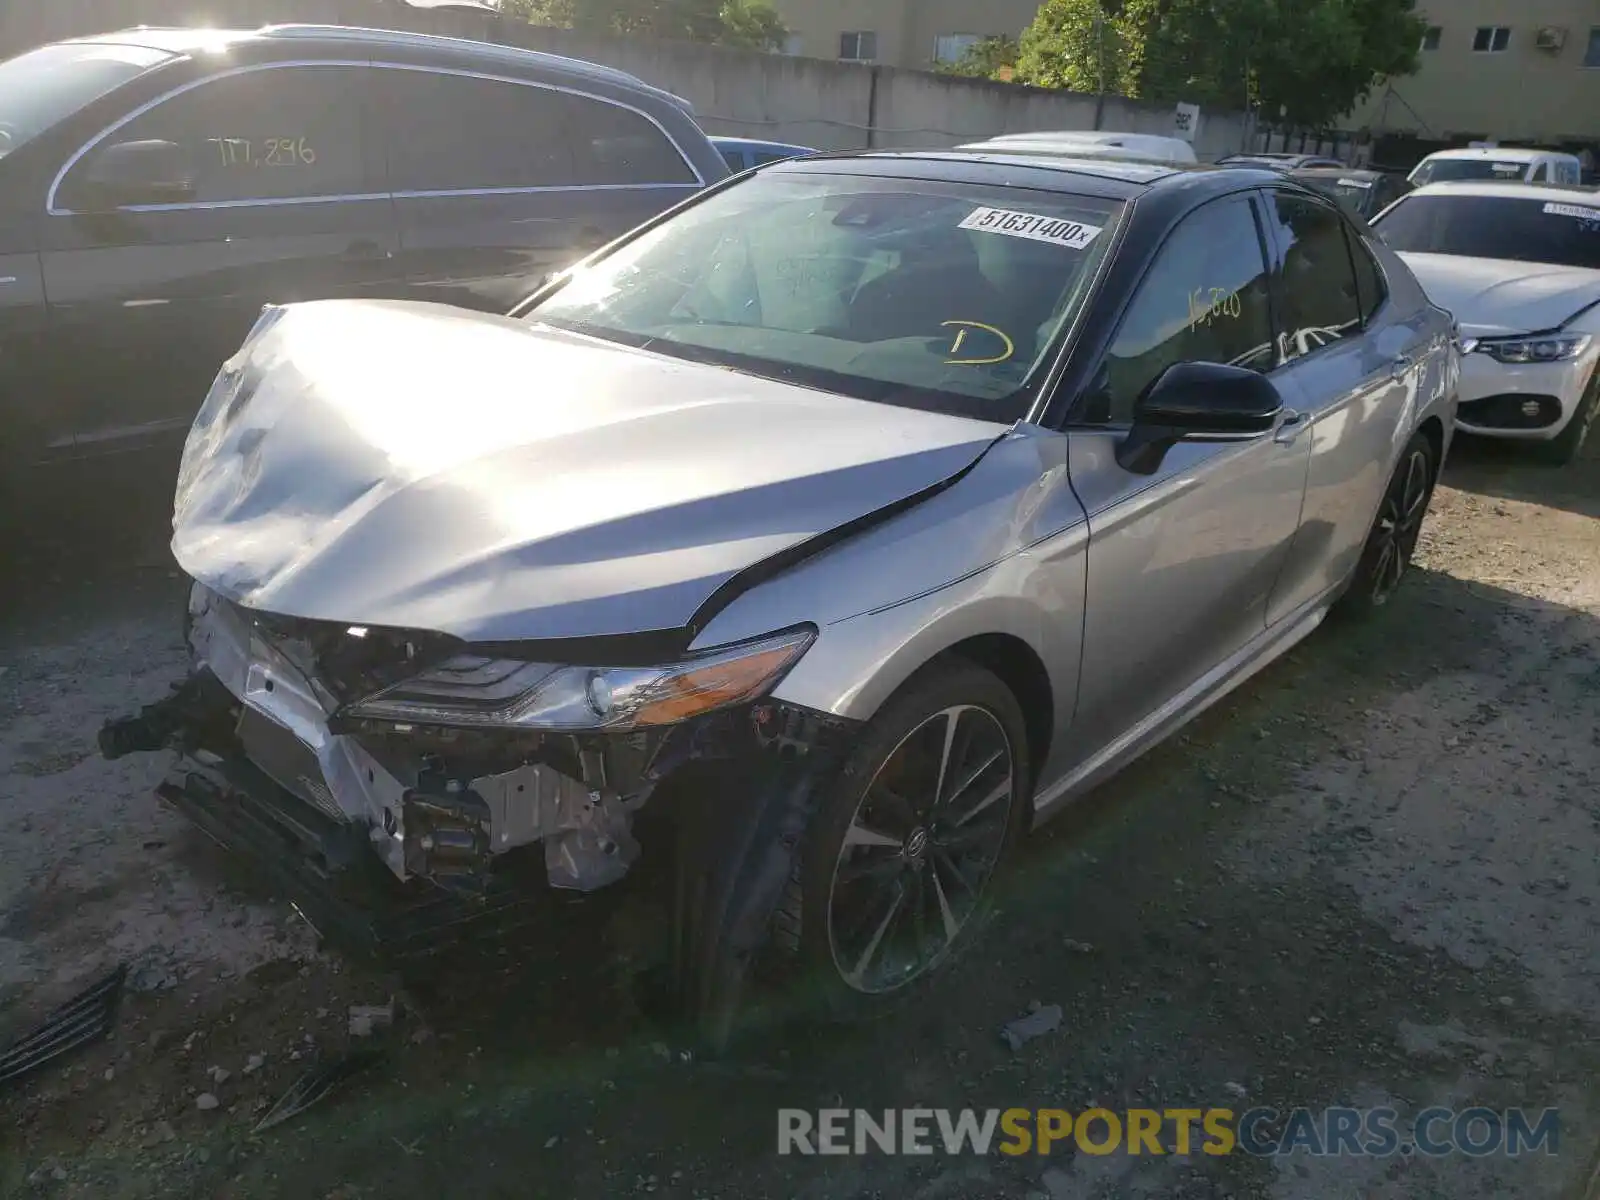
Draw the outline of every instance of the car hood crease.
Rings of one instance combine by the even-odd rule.
[[[863,401],[443,306],[386,301],[327,301],[290,306],[227,364],[188,439],[175,505],[172,553],[190,576],[246,608],[306,619],[441,632],[473,642],[586,638],[685,627],[703,604],[739,573],[935,487],[969,468],[1004,429],[995,423]]]

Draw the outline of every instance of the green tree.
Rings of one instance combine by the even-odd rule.
[[[937,70],[941,73],[988,79],[1010,79],[1015,70],[1020,46],[1016,40],[1005,36],[996,36],[983,39],[970,47],[959,60],[939,64]]]
[[[780,49],[788,33],[775,9],[765,0],[502,0],[501,12],[538,23],[600,34],[618,34],[705,42],[765,50]]]
[[[1233,110],[1256,104],[1273,120],[1281,114],[1295,124],[1323,126],[1350,108],[1385,78],[1414,72],[1424,23],[1413,14],[1413,0],[1120,0],[1047,0],[1022,39],[1016,76],[1021,81],[1082,91],[1104,90],[1160,103],[1184,101]]]

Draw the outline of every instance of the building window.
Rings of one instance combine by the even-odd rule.
[[[1435,51],[1439,49],[1442,36],[1442,29],[1438,26],[1430,26],[1425,30],[1422,40],[1420,50],[1425,51]]]
[[[872,31],[852,31],[841,33],[839,59],[848,61],[873,62],[877,57],[876,33]]]
[[[940,63],[953,63],[961,61],[970,49],[984,40],[982,36],[975,34],[960,33],[938,35],[935,40],[934,61]]]
[[[1591,68],[1600,67],[1600,27],[1592,27],[1589,32],[1588,42],[1584,59],[1584,66]]]
[[[1474,34],[1473,51],[1481,53],[1497,53],[1507,51],[1511,29],[1503,26],[1477,27]]]

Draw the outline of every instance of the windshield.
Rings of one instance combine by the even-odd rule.
[[[1020,393],[1056,336],[1081,306],[1122,206],[1115,202],[1015,188],[779,170],[758,174],[697,203],[582,272],[527,315],[530,321],[868,399],[1010,423],[1027,410]]]
[[[1593,205],[1534,198],[1482,196],[1429,195],[1409,197],[1393,206],[1374,226],[1386,244],[1398,251],[1503,259],[1600,269],[1600,195]]]
[[[1514,181],[1523,179],[1528,171],[1530,164],[1524,161],[1471,158],[1467,159],[1437,159],[1424,162],[1414,172],[1412,182],[1417,185],[1440,182],[1497,180]]]
[[[0,63],[0,158],[17,149],[88,104],[171,56],[166,52],[145,47],[104,44],[67,43],[44,46]]]

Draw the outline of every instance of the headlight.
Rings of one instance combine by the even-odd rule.
[[[1587,335],[1570,334],[1517,338],[1478,339],[1474,348],[1476,352],[1486,354],[1500,362],[1514,365],[1563,361],[1577,358],[1589,348],[1592,339]]]
[[[702,714],[757,699],[774,688],[815,639],[815,630],[807,627],[701,653],[672,664],[656,667],[584,667],[462,656],[348,706],[343,714],[351,718],[458,727],[551,731],[621,730],[673,724]]]

